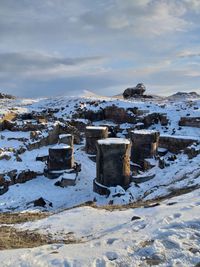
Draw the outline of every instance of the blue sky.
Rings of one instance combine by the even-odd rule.
[[[123,91],[126,87],[133,86],[142,81],[146,86],[148,93],[167,95],[179,91],[196,91],[200,93],[200,0],[41,0],[0,0],[0,91],[14,94],[18,96],[32,97],[60,95],[80,95],[84,89],[103,95],[114,95]]]

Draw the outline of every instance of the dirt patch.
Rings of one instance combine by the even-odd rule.
[[[0,224],[12,224],[23,223],[29,221],[34,221],[45,218],[51,215],[51,213],[45,212],[38,213],[40,212],[34,213],[27,212],[25,213],[0,213]]]
[[[66,234],[62,240],[58,240],[52,237],[50,234],[46,235],[33,231],[27,231],[29,230],[24,231],[20,231],[15,229],[15,228],[8,226],[1,226],[0,229],[0,250],[10,249],[27,248],[31,248],[49,244],[62,243],[67,244],[78,243],[82,242],[81,240],[77,239],[73,236],[73,233],[70,233]]]

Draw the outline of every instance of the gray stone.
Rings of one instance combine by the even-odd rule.
[[[134,130],[136,131],[131,131],[132,150],[131,151],[131,160],[135,163],[139,164],[140,165],[144,168],[145,163],[145,159],[149,158],[153,158],[157,153],[158,146],[159,140],[159,136],[160,136],[159,132],[155,131],[147,130]]]
[[[85,147],[86,153],[95,155],[97,151],[96,147],[97,141],[97,140],[102,139],[104,139],[108,137],[108,128],[106,127],[87,126],[85,131],[86,139],[86,143]]]
[[[106,138],[108,139],[97,140],[97,176],[94,182],[94,191],[101,194],[108,194],[108,188],[119,185],[125,188],[129,185],[130,181],[130,153],[131,145],[129,139],[117,138]]]

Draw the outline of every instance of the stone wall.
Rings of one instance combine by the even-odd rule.
[[[179,126],[183,126],[194,127],[200,128],[200,117],[181,117],[180,121],[179,122]]]
[[[197,141],[196,139],[189,138],[178,136],[169,136],[165,135],[167,136],[160,136],[159,143],[159,147],[165,148],[169,150],[170,152],[174,153],[178,153],[182,150],[186,149],[187,147],[191,145]]]

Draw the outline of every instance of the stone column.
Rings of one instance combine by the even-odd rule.
[[[59,144],[60,144],[60,143],[68,145],[73,148],[74,140],[74,136],[70,134],[63,134],[59,135],[59,142],[58,140]]]
[[[131,138],[132,144],[131,155],[131,159],[133,162],[138,164],[144,167],[144,161],[146,158],[150,158],[154,157],[157,153],[158,146],[159,142],[159,138],[160,134],[158,131],[148,130],[133,130],[135,131],[131,131]]]
[[[94,181],[94,191],[100,194],[109,194],[109,187],[115,186],[119,185],[125,188],[129,185],[130,181],[130,153],[131,145],[129,139],[117,138],[109,138],[105,139],[99,140],[97,142],[97,170],[96,168],[97,174],[96,178]]]
[[[56,146],[52,148],[49,149],[48,168],[49,171],[59,171],[73,168],[74,164],[73,149],[73,148],[68,145],[64,146]]]
[[[97,151],[96,146],[97,140],[102,139],[104,139],[108,137],[108,129],[107,127],[95,126],[87,126],[85,132],[86,139],[86,143],[85,147],[86,153],[90,154],[95,155]]]

